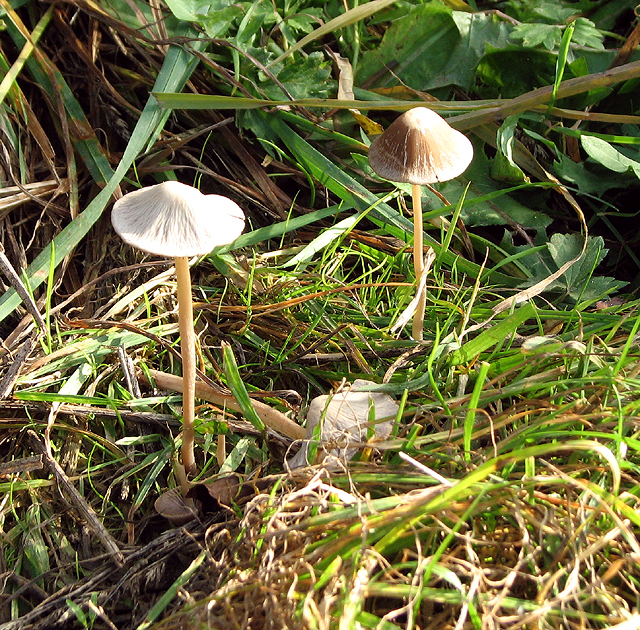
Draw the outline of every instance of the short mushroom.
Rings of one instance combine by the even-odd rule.
[[[473,158],[473,146],[466,136],[454,129],[438,114],[428,108],[416,107],[402,114],[380,135],[373,140],[369,149],[369,161],[372,168],[381,177],[396,182],[411,184],[414,220],[414,264],[416,279],[418,284],[423,271],[423,234],[421,185],[445,181],[455,178],[464,172]],[[412,335],[415,340],[422,340],[426,293],[424,289],[420,295],[413,321]]]
[[[237,204],[225,197],[217,195],[205,195],[193,187],[174,181],[167,181],[160,184],[140,189],[125,195],[114,204],[111,217],[113,226],[124,242],[145,252],[175,258],[184,389],[183,394],[183,416],[182,463],[187,473],[194,474],[197,470],[194,457],[195,381],[196,374],[195,339],[189,265],[189,257],[209,253],[216,247],[230,243],[237,238],[244,228],[244,214]]]
[[[286,462],[288,468],[292,470],[317,463],[323,463],[330,468],[339,463],[343,465],[355,455],[358,449],[357,445],[367,444],[370,431],[374,432],[373,442],[387,439],[391,434],[400,407],[388,394],[380,392],[358,391],[376,385],[373,381],[357,379],[342,390],[331,395],[318,396],[311,401],[306,416],[306,437],[300,450]],[[311,445],[314,441],[317,448],[314,461],[309,461]],[[316,427],[319,423],[323,424],[319,432]]]

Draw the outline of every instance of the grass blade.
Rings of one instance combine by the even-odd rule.
[[[150,97],[134,130],[120,163],[104,188],[81,214],[61,231],[54,239],[56,245],[55,266],[57,267],[66,256],[70,254],[99,218],[135,159],[144,149],[156,139],[170,113],[160,108],[154,99]],[[197,59],[181,47],[171,46],[157,79],[155,87],[160,90],[171,90],[180,89],[186,82],[197,65]],[[32,291],[46,279],[51,255],[50,247],[46,247],[36,258],[26,271]],[[0,322],[11,314],[20,301],[15,291],[9,290],[0,299]],[[202,45],[196,41],[193,46]]]
[[[268,64],[267,67],[273,66],[303,47],[310,42],[341,28],[348,26],[368,17],[378,11],[394,3],[396,0],[373,0],[356,7],[333,19],[300,40],[293,46],[275,60]]]
[[[246,419],[259,431],[265,432],[265,425],[256,412],[252,404],[241,376],[240,376],[233,352],[229,344],[224,344],[224,365],[225,373],[227,377],[228,385],[241,408]]]

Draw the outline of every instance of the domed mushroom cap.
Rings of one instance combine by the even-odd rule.
[[[473,158],[473,146],[466,136],[454,129],[440,116],[429,108],[417,107],[404,113],[398,118],[380,135],[373,140],[369,149],[369,162],[374,171],[383,178],[396,182],[420,185],[450,180],[464,172]]]
[[[228,244],[237,238],[244,228],[244,214],[237,204],[222,195],[205,195],[193,187],[174,181],[168,181],[160,184],[140,189],[126,194],[114,204],[111,217],[113,226],[124,242],[143,251],[160,256],[180,257],[207,254],[217,246]]]

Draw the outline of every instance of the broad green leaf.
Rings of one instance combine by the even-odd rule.
[[[222,38],[228,35],[228,31],[234,23],[242,18],[243,14],[242,8],[236,4],[232,4],[217,11],[211,13],[199,20],[208,37],[213,38]]]
[[[474,84],[477,65],[485,53],[489,44],[497,48],[504,46],[513,27],[508,23],[498,19],[493,15],[475,12],[453,11],[452,16],[460,34],[460,39],[452,50],[446,64],[431,80],[430,89],[440,86],[457,85],[468,91]]]
[[[331,65],[326,59],[323,53],[315,52],[293,63],[284,64],[280,67],[273,67],[272,71],[277,78],[279,85],[267,76],[260,84],[261,92],[268,97],[275,100],[282,99],[285,95],[280,85],[282,85],[294,99],[315,98],[325,98],[335,91],[334,81],[330,79],[332,70]],[[260,52],[251,50],[254,56],[258,57]]]
[[[174,15],[178,20],[193,21],[198,21],[202,16],[206,16],[211,10],[220,10],[230,2],[206,2],[203,0],[165,0],[166,4]]]
[[[597,29],[593,22],[583,17],[580,17],[575,20],[575,30],[573,36],[573,40],[575,44],[592,48],[599,50],[604,50],[604,46],[603,42],[605,34],[601,30]]]
[[[602,298],[627,284],[605,276],[594,276],[594,271],[604,259],[608,250],[604,248],[604,240],[600,237],[589,237],[583,256],[561,276],[546,288],[545,292],[560,294],[559,302],[565,300],[571,303],[588,301]],[[547,277],[581,253],[584,238],[578,234],[553,234],[543,249],[536,248],[534,253],[520,260],[531,271],[531,277],[524,286],[531,286]],[[501,245],[508,251],[519,251],[525,253],[532,248],[528,246],[512,247],[506,238]]]
[[[542,46],[548,50],[555,50],[559,45],[562,37],[563,29],[558,25],[524,23],[516,26],[510,37],[512,41],[525,47],[534,48],[538,46]]]
[[[429,3],[415,8],[405,17],[393,23],[386,32],[380,45],[375,49],[364,54],[358,68],[356,82],[362,84],[387,67],[390,71],[376,79],[375,87],[383,87],[397,85],[399,79],[409,87],[419,90],[429,89],[432,85],[432,79],[447,65],[452,51],[460,40],[460,34],[453,18],[451,10],[439,3]]]
[[[483,151],[476,151],[474,159],[464,175],[471,183],[461,215],[466,225],[504,225],[510,220],[529,227],[541,230],[551,223],[551,219],[543,211],[536,209],[541,206],[541,200],[547,197],[548,193],[539,189],[534,184],[530,185],[530,208],[507,193],[502,184],[491,178],[489,161]],[[525,195],[521,192],[518,199],[526,199]],[[528,190],[525,185],[524,191]]]
[[[540,22],[554,24],[562,24],[576,13],[576,7],[575,3],[569,3],[562,0],[527,0],[529,1],[513,3],[513,7],[515,10],[515,17],[522,22]]]
[[[275,60],[273,64],[278,63],[284,59],[305,46],[310,42],[342,28],[349,26],[370,16],[391,4],[396,0],[372,0],[347,11],[343,14],[331,20],[302,39]]]
[[[581,138],[581,144],[586,153],[593,159],[612,171],[620,173],[624,173],[632,170],[640,179],[640,162],[631,159],[616,149],[609,143],[602,139],[591,135],[583,135]]]
[[[613,173],[606,177],[602,177],[602,170],[599,172],[593,172],[594,164],[588,161],[584,161],[580,163],[575,162],[565,155],[561,154],[558,160],[554,162],[554,173],[563,181],[574,186],[582,193],[595,195],[599,197],[609,189],[617,187],[624,188],[628,186],[633,177],[625,173]]]
[[[542,86],[552,84],[555,76],[555,68],[556,56],[552,53],[545,50],[518,47],[511,45],[498,49],[488,44],[485,56],[480,60],[477,70],[477,80],[499,90],[501,97],[506,98],[516,97]]]
[[[498,182],[511,184],[528,181],[528,179],[520,167],[514,163],[510,163],[508,159],[501,152],[497,152],[494,158],[490,159],[490,169],[491,177]]]

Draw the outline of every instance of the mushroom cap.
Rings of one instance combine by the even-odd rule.
[[[207,254],[217,246],[228,244],[237,238],[244,228],[244,214],[238,205],[228,198],[218,195],[205,195],[195,188],[175,181],[168,181],[127,193],[114,204],[111,217],[113,226],[124,242],[140,250],[160,256],[179,257]]]
[[[437,113],[425,107],[416,107],[406,112],[396,119],[384,132],[373,140],[369,149],[369,162],[374,171],[383,178],[397,182],[420,185],[450,180],[464,172],[473,158],[473,146],[466,136],[454,129]]]
[[[329,454],[344,461],[352,458],[358,449],[348,444],[366,442],[371,419],[370,408],[374,407],[375,422],[374,428],[376,439],[381,440],[388,438],[391,433],[399,408],[398,404],[387,394],[379,392],[358,391],[359,388],[375,385],[372,381],[356,379],[351,386],[338,393],[316,397],[310,403],[306,418],[306,438],[301,449],[286,462],[292,470],[314,463],[308,461],[310,442],[314,440],[316,426],[322,421],[322,426],[319,446],[325,447]],[[328,453],[318,452],[321,458]]]

